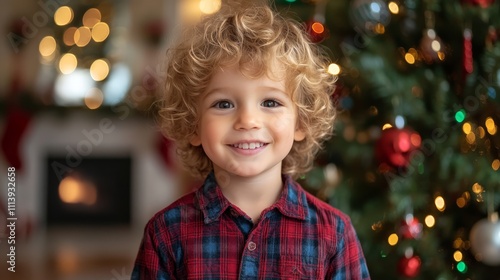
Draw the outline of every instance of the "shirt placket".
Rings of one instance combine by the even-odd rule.
[[[242,254],[240,268],[239,279],[245,280],[254,279],[258,279],[259,267],[261,252],[262,248],[261,235],[261,223],[259,222],[256,226],[250,233],[247,238],[245,244]]]

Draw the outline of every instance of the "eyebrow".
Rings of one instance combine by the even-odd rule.
[[[206,98],[215,92],[220,91],[229,91],[233,90],[229,87],[215,87],[203,93],[202,94],[202,100]],[[288,93],[282,89],[273,86],[269,86],[265,85],[264,86],[260,86],[256,88],[257,90],[264,91],[269,90],[279,92],[288,95]]]

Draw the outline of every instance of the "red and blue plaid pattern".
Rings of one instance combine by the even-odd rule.
[[[302,187],[288,176],[284,176],[284,188],[278,201],[263,212],[259,221],[254,225],[248,216],[225,198],[216,183],[214,176],[210,173],[201,188],[181,198],[155,215],[147,224],[132,274],[133,280],[148,279],[340,279],[345,280],[370,279],[363,252],[353,227],[348,216],[306,192]]]

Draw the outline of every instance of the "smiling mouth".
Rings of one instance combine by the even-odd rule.
[[[230,146],[232,147],[241,149],[246,150],[251,150],[260,148],[267,145],[267,143],[255,142],[251,142],[253,143],[245,143],[231,144]]]

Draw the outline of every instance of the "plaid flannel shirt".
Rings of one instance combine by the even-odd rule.
[[[331,206],[308,193],[296,182],[287,176],[283,176],[284,186],[281,195],[277,202],[262,212],[261,219],[254,225],[248,216],[224,197],[212,172],[198,190],[186,195],[159,212],[147,223],[132,274],[133,280],[148,279],[332,279],[353,280],[370,279],[363,252],[349,217]]]

